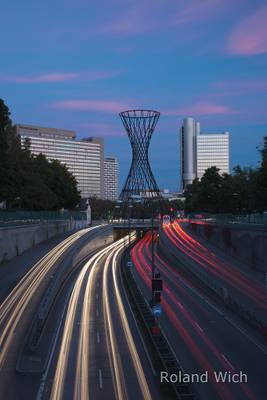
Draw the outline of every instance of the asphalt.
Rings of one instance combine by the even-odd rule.
[[[163,313],[160,319],[160,324],[185,371],[189,373],[199,373],[208,370],[210,377],[216,371],[228,371],[237,372],[242,371],[247,374],[248,384],[240,384],[236,383],[222,384],[212,382],[192,384],[198,399],[209,400],[225,399],[242,400],[246,399],[265,400],[267,391],[266,375],[267,355],[267,349],[263,342],[250,331],[246,330],[227,310],[217,306],[179,273],[179,267],[175,262],[171,264],[166,260],[160,258],[156,251],[155,263],[162,275],[164,287],[163,294]],[[151,248],[148,241],[138,253],[136,248],[136,262],[140,266],[134,270],[136,279],[147,299],[150,299],[149,279],[144,278],[142,270],[145,270],[145,276],[149,277],[148,272],[151,265]]]
[[[173,225],[166,227],[160,232],[160,237],[164,245],[172,255],[182,262],[191,271],[202,279],[208,286],[215,287],[215,290],[221,290],[221,288],[227,291],[227,296],[239,305],[250,312],[252,316],[259,320],[263,325],[267,324],[267,302],[263,284],[258,282],[258,278],[253,277],[253,272],[249,275],[247,270],[245,271],[240,270],[235,263],[231,264],[228,258],[224,258],[222,254],[215,249],[211,250],[205,246],[202,248],[202,244],[197,241],[195,246],[193,237],[191,243],[187,237],[183,237],[184,231],[181,236],[177,230],[177,226],[179,230],[179,224]]]
[[[39,400],[53,398],[55,394],[55,385],[62,388],[59,398],[69,400],[74,399],[79,379],[78,372],[81,366],[88,374],[88,396],[94,400],[111,400],[116,398],[134,400],[142,398],[142,394],[124,329],[121,314],[119,309],[112,268],[112,259],[105,265],[108,253],[98,260],[96,267],[92,263],[83,277],[82,283],[74,298],[76,284],[82,269],[72,277],[65,292],[60,296],[61,306],[66,308],[59,335],[56,339],[56,345],[51,355],[51,362],[43,375],[43,381],[44,385],[39,387]],[[160,399],[156,382],[132,313],[124,291],[119,269],[117,267],[116,276],[119,296],[122,302],[133,339],[153,400]],[[69,347],[65,346],[64,351],[64,358],[60,358],[60,353],[64,344],[64,338],[67,318],[73,301],[75,301],[75,312],[68,329],[69,335]],[[88,352],[84,354],[85,363],[79,359],[79,348],[81,332],[85,325],[85,337],[83,345]],[[86,298],[89,294],[90,298],[88,313],[87,320],[83,314]],[[118,397],[116,382],[116,367],[123,397]],[[56,380],[58,368],[64,370],[63,380]],[[91,279],[90,293],[87,291],[88,283]],[[54,315],[57,320],[62,312],[62,308],[58,315]],[[86,343],[87,337],[89,345],[88,349]],[[111,349],[113,345],[115,352]]]
[[[0,334],[1,348],[0,359],[1,363],[0,376],[0,388],[1,398],[13,400],[28,399],[35,398],[41,376],[38,372],[40,368],[33,369],[33,373],[19,374],[16,370],[18,360],[24,352],[25,343],[35,314],[51,279],[59,268],[68,268],[69,262],[74,256],[76,251],[91,238],[94,238],[100,233],[98,228],[85,236],[80,238],[80,232],[77,232],[77,242],[67,242],[71,245],[65,248],[62,247],[63,240],[71,241],[72,235],[65,235],[49,242],[38,246],[31,251],[27,251],[22,255],[1,266],[1,284],[2,294],[7,292],[10,296],[5,298],[0,306]],[[23,361],[28,360],[28,364],[40,366],[40,354],[27,354]],[[40,261],[50,250],[54,251],[56,245],[60,246],[49,259]],[[5,286],[9,280],[12,281],[12,287],[8,292]],[[55,330],[51,326],[50,333],[50,337],[54,335]],[[58,314],[54,323],[58,321],[60,314]],[[46,349],[46,354],[50,349],[49,345]],[[16,290],[11,291],[17,283]]]

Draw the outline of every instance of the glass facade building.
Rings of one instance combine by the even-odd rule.
[[[116,201],[118,198],[118,175],[119,171],[118,165],[118,161],[116,157],[106,157],[104,160],[104,199],[109,200]]]
[[[17,134],[20,134],[22,147],[26,138],[30,139],[31,145],[30,149],[32,153],[36,155],[42,153],[50,160],[55,159],[66,165],[68,169],[75,177],[77,181],[78,190],[80,190],[82,198],[86,198],[94,196],[99,198],[103,198],[104,186],[104,171],[103,148],[103,143],[102,139],[93,137],[80,140],[76,140],[76,135],[74,131],[50,128],[21,124],[17,124],[16,127]]]

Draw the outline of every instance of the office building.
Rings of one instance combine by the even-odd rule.
[[[31,145],[30,149],[32,153],[36,155],[42,153],[50,160],[55,159],[66,165],[68,169],[75,177],[77,181],[78,190],[80,190],[82,198],[86,198],[94,196],[99,198],[103,198],[104,181],[103,150],[103,143],[102,139],[93,137],[80,140],[76,140],[76,135],[74,131],[60,129],[50,128],[21,124],[17,124],[16,127],[17,134],[20,134],[22,146],[26,138],[30,139]]]
[[[197,146],[197,178],[201,179],[206,169],[215,166],[219,169],[221,174],[224,173],[229,173],[229,134],[230,133],[226,132],[221,134],[200,134],[196,136]]]
[[[209,133],[211,134],[202,133],[200,129],[200,123],[196,121],[191,117],[183,119],[183,124],[180,130],[180,149],[181,171],[182,189],[184,190],[187,185],[192,183],[195,178],[201,179],[206,169],[210,167],[215,166],[220,169],[220,173],[229,173],[229,132],[217,133]]]
[[[118,162],[117,158],[113,157],[106,157],[104,160],[104,199],[109,200],[116,201],[118,198]]]
[[[188,184],[191,184],[196,177],[196,135],[199,128],[199,124],[197,125],[193,118],[189,117],[184,119],[183,124],[180,130],[180,148],[181,152],[180,154],[181,166],[181,170],[182,186],[183,190]]]

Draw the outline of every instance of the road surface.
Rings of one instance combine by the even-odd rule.
[[[208,299],[205,294],[201,293],[187,280],[180,274],[177,265],[168,262],[159,256],[156,245],[155,256],[155,265],[161,274],[164,286],[162,300],[163,314],[160,318],[160,323],[185,372],[200,374],[208,371],[209,383],[194,383],[193,388],[200,399],[243,400],[247,399],[256,400],[266,400],[267,386],[266,378],[267,348],[258,339],[253,337],[251,333],[247,331],[225,310],[219,308]],[[132,259],[136,267],[135,274],[138,283],[148,299],[150,299],[151,275],[151,246],[152,236],[150,232],[132,249]],[[225,373],[230,376],[241,371],[246,374],[248,382],[232,383],[217,383],[213,371]]]

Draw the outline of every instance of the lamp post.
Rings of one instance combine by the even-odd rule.
[[[151,218],[152,216],[151,223],[152,238],[151,249],[151,263],[152,281],[153,281],[155,275],[155,271],[154,254],[154,213],[153,202],[152,200],[152,205]],[[152,299],[153,297],[153,289],[151,286],[152,294]]]
[[[121,207],[119,206],[121,205],[115,205],[114,209],[115,207],[115,220],[116,218],[116,208],[118,211],[118,219],[117,217],[119,223],[120,218],[120,212],[119,211]]]
[[[154,216],[155,212],[154,207],[154,203],[152,199],[151,204],[151,230],[152,234],[151,251],[151,304],[153,309],[155,309],[155,307],[160,307],[161,297],[162,288],[163,288],[162,280],[158,271],[156,271],[155,264],[155,256],[154,251],[155,253],[154,236]]]
[[[133,207],[133,205],[131,201],[129,201],[128,206],[128,226],[129,232],[128,230],[129,238],[129,247],[130,245],[130,241],[131,225],[131,210]]]

